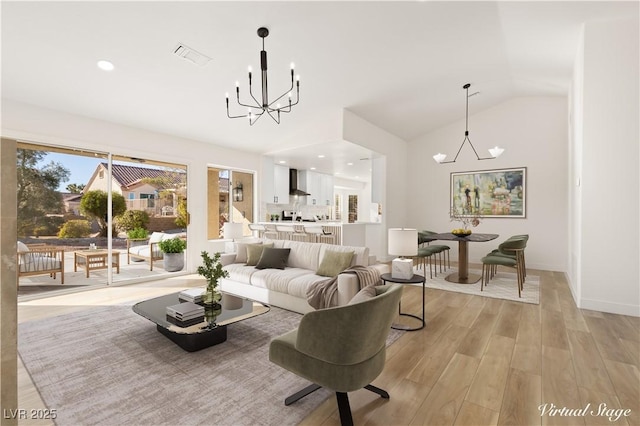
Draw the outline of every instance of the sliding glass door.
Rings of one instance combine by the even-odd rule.
[[[19,242],[19,295],[25,295],[78,286],[101,285],[167,274],[157,243],[151,250],[156,256],[146,254],[143,249],[132,249],[136,245],[150,246],[149,240],[155,233],[186,240],[187,214],[187,193],[186,166],[145,159],[125,157],[117,154],[62,147],[56,147],[19,142],[17,157],[18,236]],[[140,256],[130,256],[133,251]]]

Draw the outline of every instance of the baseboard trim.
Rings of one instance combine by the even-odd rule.
[[[582,298],[580,302],[579,308],[597,311],[630,316],[640,317],[640,305],[632,305],[615,303],[598,300],[588,299]]]

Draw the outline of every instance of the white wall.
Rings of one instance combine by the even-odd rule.
[[[581,297],[579,284],[581,279],[582,235],[581,231],[582,225],[581,207],[582,201],[580,187],[582,183],[582,143],[583,135],[582,130],[583,116],[582,105],[583,101],[584,53],[583,33],[578,49],[574,69],[572,85],[569,95],[569,126],[568,141],[570,154],[569,159],[569,169],[568,184],[570,201],[569,212],[569,240],[568,251],[569,266],[567,272],[567,277],[569,286],[578,307]]]
[[[206,203],[197,201],[207,199],[207,165],[218,164],[230,167],[256,171],[260,169],[260,159],[259,155],[226,148],[214,145],[124,126],[108,122],[64,113],[15,102],[2,100],[2,135],[5,137],[46,144],[100,151],[108,151],[127,156],[184,164],[188,166],[187,185],[191,224],[188,229],[189,247],[186,268],[192,273],[201,262],[199,254],[202,250],[212,251],[216,249],[207,240],[207,218]]]
[[[528,267],[556,271],[567,271],[568,205],[567,174],[567,99],[563,97],[526,97],[513,99],[469,117],[469,137],[481,157],[489,156],[487,149],[496,145],[505,149],[504,155],[496,159],[479,161],[468,144],[464,145],[456,163],[438,165],[431,156],[441,151],[453,159],[464,138],[464,119],[410,142],[406,168],[409,173],[410,196],[407,204],[408,226],[442,232],[459,227],[458,223],[449,221],[450,189],[450,172],[456,172],[521,167],[527,167],[526,197],[526,218],[485,218],[473,232],[500,234],[499,238],[494,242],[470,244],[469,260],[478,263],[484,255],[497,246],[499,242],[514,234],[530,234],[526,255]],[[451,251],[452,259],[457,257],[457,248]]]
[[[580,237],[573,235],[572,245],[578,246],[580,257],[570,277],[577,305],[582,308],[640,316],[640,256],[639,243],[640,229],[639,186],[640,182],[638,169],[640,151],[639,108],[640,42],[639,21],[637,17],[624,20],[588,23],[584,26],[582,53],[578,55],[576,67],[574,114],[577,128],[573,141],[576,154],[581,156],[575,163],[583,165],[575,170],[581,174],[581,185],[575,188],[576,194],[574,200],[579,203],[572,213],[580,225]]]
[[[386,166],[382,199],[382,220],[380,228],[380,240],[375,245],[385,249],[381,254],[376,253],[378,259],[386,260],[391,259],[386,252],[386,230],[391,227],[405,227],[409,225],[407,221],[407,198],[408,176],[406,163],[407,159],[407,143],[396,136],[383,130],[361,118],[348,110],[344,110],[343,117],[343,139],[362,146],[385,156],[385,162]]]

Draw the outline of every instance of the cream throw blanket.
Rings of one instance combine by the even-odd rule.
[[[307,300],[309,305],[317,309],[322,309],[332,306],[332,302],[336,295],[338,289],[337,285],[338,275],[325,281],[320,281],[311,285],[307,291]],[[359,290],[370,285],[378,285],[380,278],[380,274],[377,269],[358,265],[354,265],[341,272],[341,274],[346,273],[351,273],[356,275],[358,279]]]

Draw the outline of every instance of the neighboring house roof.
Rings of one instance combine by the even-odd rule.
[[[178,186],[184,185],[183,176],[185,172],[177,171],[169,171],[157,169],[124,165],[118,164],[112,164],[112,176],[122,188],[127,188],[139,184],[144,178],[154,178],[165,177],[168,181],[168,183]],[[106,170],[108,166],[106,162],[99,164]]]
[[[63,192],[59,194],[61,194],[63,202],[80,202],[81,199],[83,195],[82,193],[71,193]]]

